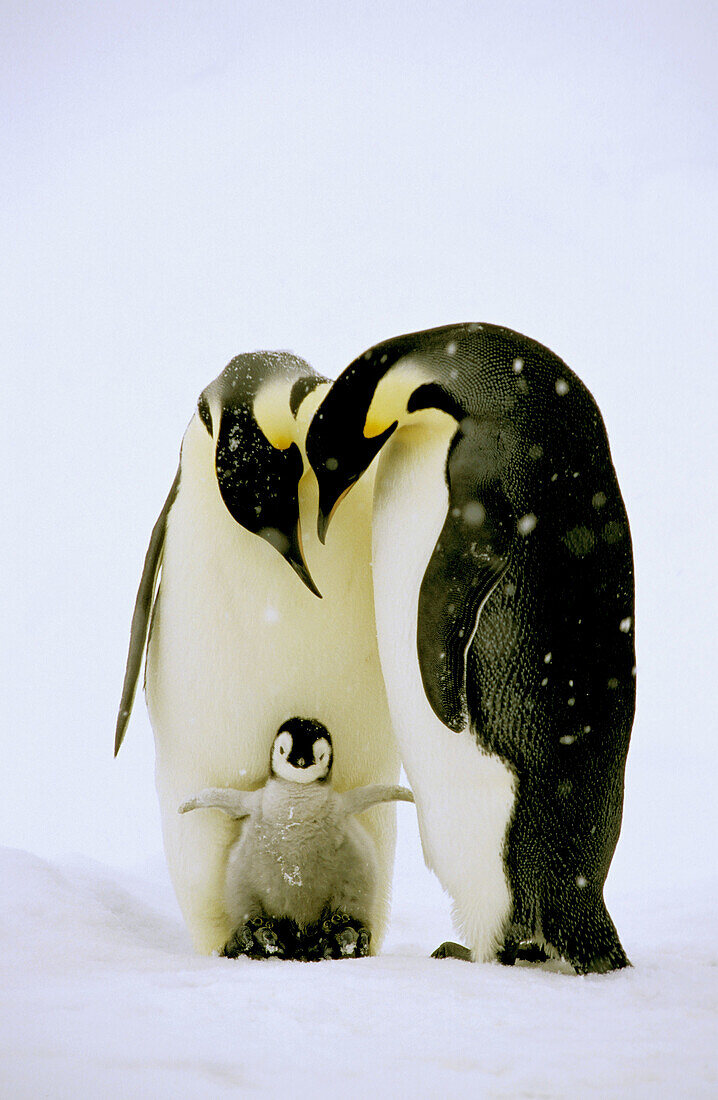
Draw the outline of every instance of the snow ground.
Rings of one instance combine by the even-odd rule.
[[[410,865],[417,854],[399,850],[391,927],[381,957],[311,964],[199,958],[189,945],[161,859],[132,874],[89,862],[50,862],[26,852],[4,848],[0,852],[2,962],[0,966],[0,1094],[15,1100],[77,1097],[195,1098],[232,1096],[353,1097],[640,1097],[715,1096],[718,1085],[715,1032],[718,952],[711,910],[716,885],[707,879],[688,893],[674,887],[620,893],[612,899],[612,911],[634,963],[633,969],[607,976],[577,977],[559,972],[556,965],[505,967],[429,959],[430,951],[451,934],[446,901],[437,884]],[[412,809],[400,808],[404,825]],[[410,840],[405,828],[399,849]]]

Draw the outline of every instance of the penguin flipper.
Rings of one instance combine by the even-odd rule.
[[[167,517],[177,495],[180,479],[179,468],[170,491],[152,531],[136,599],[132,620],[129,647],[121,700],[117,719],[114,752],[116,756],[122,743],[132,708],[147,641],[157,577],[160,569],[165,537]]]
[[[237,820],[250,816],[255,806],[257,792],[243,791],[231,788],[205,788],[194,797],[182,803],[178,808],[178,812],[183,814],[198,808],[218,808],[230,817]]]
[[[370,785],[346,791],[342,796],[343,807],[348,816],[358,814],[376,804],[394,801],[414,802],[414,795],[409,789],[394,785]]]
[[[452,491],[449,512],[423,578],[419,595],[417,631],[417,647],[423,686],[430,705],[443,724],[456,731],[464,730],[468,720],[468,707],[466,695],[466,657],[483,606],[507,566],[515,527],[513,510],[498,481],[494,480],[469,494]]]

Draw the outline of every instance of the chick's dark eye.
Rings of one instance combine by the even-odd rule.
[[[281,755],[285,755],[286,749],[282,746],[281,745],[279,751]]]

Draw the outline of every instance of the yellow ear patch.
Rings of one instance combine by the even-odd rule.
[[[255,419],[262,432],[273,447],[279,450],[286,450],[295,440],[296,425],[290,409],[289,399],[292,386],[296,379],[281,378],[262,387],[254,400],[253,410]]]
[[[378,384],[375,391],[367,414],[363,432],[365,438],[377,437],[396,421],[401,422],[407,411],[407,404],[411,395],[418,386],[430,381],[431,377],[427,370],[407,357],[391,368]]]

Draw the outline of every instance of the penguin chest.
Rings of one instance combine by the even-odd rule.
[[[368,545],[353,558],[343,545],[325,554],[316,571],[324,599],[311,594],[270,543],[237,525],[222,503],[215,478],[194,468],[183,475],[177,499],[169,515],[160,588],[147,659],[146,696],[156,740],[159,781],[169,781],[180,798],[198,785],[253,785],[264,779],[272,736],[282,721],[293,715],[317,717],[331,729],[342,749],[337,765],[337,779],[344,786],[393,775],[396,765],[373,625],[373,600]],[[365,709],[363,727],[356,722],[356,697],[361,696]]]
[[[289,917],[303,925],[317,922],[334,891],[337,874],[338,853],[344,834],[344,829],[329,808],[321,808],[312,814],[302,813],[299,807],[289,805],[285,812],[269,817],[263,815],[249,825],[244,844],[247,866],[242,873],[253,882],[265,910],[272,915]]]
[[[500,758],[481,751],[469,729],[457,733],[444,726],[429,705],[423,686],[417,652],[418,601],[421,582],[447,515],[449,496],[444,472],[448,447],[457,425],[453,424],[443,429],[402,428],[384,449],[377,474],[373,526],[373,561],[377,633],[389,704],[404,766],[414,792],[425,859],[454,900],[456,916],[476,958],[491,958],[511,906],[503,859],[504,844],[515,801],[514,778]]]

